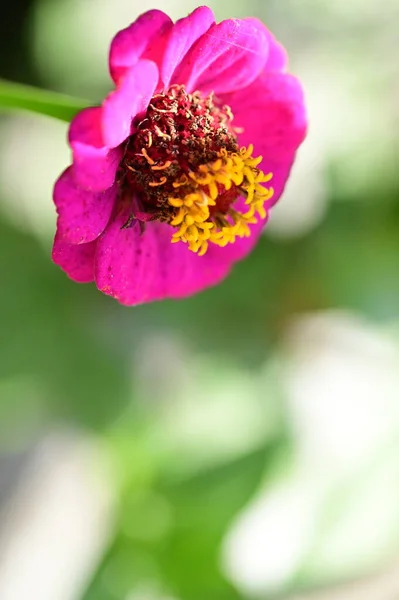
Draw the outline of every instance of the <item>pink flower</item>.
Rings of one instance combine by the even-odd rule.
[[[100,106],[83,110],[72,121],[68,134],[74,160],[55,183],[54,196],[58,217],[52,259],[76,282],[96,282],[97,288],[128,306],[160,299],[185,297],[217,283],[226,276],[234,262],[244,257],[253,247],[268,217],[269,210],[281,195],[297,149],[305,136],[306,122],[301,86],[294,77],[286,73],[287,57],[284,50],[262,23],[255,19],[228,19],[216,25],[210,8],[200,7],[187,17],[173,23],[166,14],[157,10],[148,11],[114,37],[109,51],[110,72],[116,87]]]

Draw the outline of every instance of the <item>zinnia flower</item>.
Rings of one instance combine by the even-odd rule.
[[[287,57],[283,48],[258,19],[230,19],[217,24],[210,8],[201,7],[174,24],[167,15],[157,9],[147,12],[113,38],[109,54],[110,74],[116,86],[100,106],[82,110],[72,121],[68,134],[74,160],[55,183],[54,196],[58,217],[52,259],[76,282],[96,282],[97,288],[128,306],[160,299],[185,297],[217,283],[227,275],[232,265],[252,249],[268,217],[269,210],[281,195],[297,149],[305,136],[306,121],[301,88],[297,80],[286,72]]]

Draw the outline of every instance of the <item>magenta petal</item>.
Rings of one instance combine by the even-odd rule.
[[[94,257],[96,242],[78,245],[69,244],[59,238],[58,233],[55,238],[52,253],[52,259],[70,278],[79,283],[88,283],[94,280]]]
[[[158,298],[183,298],[199,292],[218,283],[226,277],[230,270],[232,261],[226,253],[221,252],[222,248],[211,244],[205,256],[199,256],[188,249],[187,245],[181,242],[172,244],[170,240],[174,230],[165,224],[154,223],[158,242],[158,249],[160,257],[158,278],[161,284]]]
[[[188,16],[177,21],[172,30],[166,46],[161,69],[161,78],[165,87],[168,88],[172,79],[174,72],[187,53],[193,45],[215,22],[213,13],[207,6],[201,6],[195,10]],[[182,83],[185,80],[181,79],[179,82],[175,80],[175,83]]]
[[[58,214],[57,229],[59,238],[71,244],[78,244],[90,242],[99,236],[105,228],[112,212],[117,192],[115,186],[100,192],[91,191],[78,187],[72,176],[72,168],[68,167],[55,183],[53,195]]]
[[[133,117],[145,111],[156,88],[158,81],[158,68],[154,62],[147,60],[139,60],[135,65],[127,70],[118,87],[115,91],[108,95],[103,104],[102,113],[102,130],[104,140],[107,146],[114,148],[123,142],[131,134],[131,124]]]
[[[110,73],[116,84],[123,77],[127,69],[131,68],[140,58],[146,58],[160,64],[167,39],[167,34],[174,24],[167,15],[159,10],[151,10],[141,15],[134,23],[128,27],[120,31],[114,38],[111,44],[109,57]]]
[[[94,107],[85,109],[78,113],[71,123],[69,131],[69,140],[73,153],[73,175],[74,179],[78,185],[87,189],[95,191],[100,191],[109,188],[114,182],[117,168],[121,158],[121,151],[119,148],[111,150],[105,146],[102,139],[101,122],[101,107]]]
[[[278,42],[274,36],[260,20],[251,17],[244,20],[252,23],[256,26],[262,29],[267,37],[269,47],[267,60],[265,66],[265,70],[270,71],[285,71],[288,64],[288,55],[284,47]]]
[[[188,53],[173,77],[173,83],[185,82],[188,91],[199,90],[203,92],[227,93],[239,89],[252,83],[264,67],[268,56],[268,39],[264,29],[256,21],[232,19],[213,26],[202,36]]]
[[[283,72],[287,69],[288,63],[288,55],[283,45],[278,42],[270,31],[265,28],[269,43],[269,51],[265,69],[271,71],[278,71]]]
[[[273,172],[272,181],[265,185],[274,187],[274,196],[264,204],[268,211],[279,199],[284,189],[298,147],[305,137],[307,123],[302,88],[294,76],[278,73],[269,73],[265,71],[248,88],[219,97],[222,102],[230,105],[235,116],[233,124],[245,130],[239,136],[239,143],[246,146],[254,144],[254,156],[263,155],[263,160],[259,167],[267,173]],[[242,258],[250,252],[256,244],[269,216],[269,212],[266,218],[251,226],[251,237],[239,239],[223,248],[209,248],[207,255],[212,252],[215,260],[220,260],[220,254],[226,262],[234,262]],[[235,205],[239,211],[243,209],[239,202]]]
[[[217,283],[227,275],[232,261],[226,261],[221,252],[216,258],[211,251],[201,257],[189,251],[186,245],[182,243],[172,244],[170,240],[173,230],[169,225],[153,222],[146,224],[145,230],[142,234],[138,223],[129,228],[122,229],[129,216],[129,211],[125,210],[117,215],[110,223],[102,236],[98,239],[95,262],[95,277],[98,288],[105,293],[114,297],[123,304],[133,305],[165,298],[180,298],[190,295]]]
[[[123,304],[130,305],[138,304],[156,299],[160,283],[158,279],[159,262],[158,243],[156,233],[156,229],[149,224],[142,235],[138,222],[127,228],[123,228],[130,216],[130,209],[118,213],[98,240],[95,261],[95,278],[98,289],[105,293],[114,297]]]
[[[235,116],[233,124],[244,129],[243,133],[239,137],[239,143],[247,146],[252,143],[254,147],[254,155],[264,157],[259,167],[266,173],[273,172],[273,178],[269,184],[274,188],[274,195],[266,205],[267,209],[275,204],[283,191],[297,149],[302,142],[306,134],[307,122],[302,89],[297,79],[291,75],[274,72],[270,73],[264,72],[253,84],[246,89],[227,96],[222,100],[230,105]]]
[[[243,132],[239,136],[239,143],[245,146],[254,145],[254,156],[262,155],[263,159],[260,167],[264,172],[273,174],[273,178],[267,186],[273,186],[274,194],[270,200],[266,202],[265,207],[268,211],[277,201],[283,192],[297,149],[304,138],[306,133],[306,118],[302,88],[294,76],[278,73],[271,73],[263,72],[259,78],[248,88],[221,97],[221,101],[231,106],[234,116],[233,125],[243,128]],[[251,237],[240,239],[224,248],[226,260],[238,260],[252,250],[265,224],[267,219],[251,226]]]
[[[255,149],[255,154],[263,156],[264,161],[261,165],[262,170],[268,170],[267,164],[279,165],[292,160],[296,150],[305,137],[307,124],[302,88],[297,79],[292,75],[273,72],[263,72],[251,86],[232,94],[227,94],[221,97],[222,101],[231,107],[234,115],[233,126],[242,127],[244,131],[239,137],[240,144],[247,146],[252,143]]]

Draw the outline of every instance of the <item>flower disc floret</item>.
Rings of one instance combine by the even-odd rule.
[[[273,188],[265,188],[262,184],[272,180],[272,173],[264,174],[258,167],[263,157],[253,158],[253,146],[238,148],[237,134],[232,124],[234,116],[229,105],[218,106],[212,94],[204,97],[198,92],[189,95],[183,86],[174,86],[165,94],[158,94],[152,98],[146,113],[137,124],[136,132],[129,138],[120,167],[119,181],[121,197],[132,200],[132,214],[127,225],[133,224],[135,218],[141,219],[143,223],[154,219],[164,222],[177,229],[170,238],[173,243],[181,241],[188,244],[188,248],[201,256],[206,252],[210,243],[223,247],[241,237],[248,237],[251,233],[249,225],[257,222],[257,215],[264,219],[267,215],[263,204],[273,196]],[[239,197],[245,197],[244,211],[233,207]]]
[[[171,206],[178,209],[176,216],[169,222],[173,226],[179,226],[179,230],[172,235],[172,242],[182,241],[188,243],[189,249],[202,255],[207,251],[209,242],[222,247],[235,241],[237,237],[247,237],[251,234],[249,225],[257,223],[257,213],[262,219],[266,217],[264,204],[274,193],[273,188],[266,188],[260,184],[271,180],[272,174],[265,174],[257,168],[263,157],[252,158],[253,146],[243,147],[238,152],[228,153],[225,149],[221,149],[216,160],[206,165],[201,165],[196,173],[190,172],[188,182],[185,174],[182,181],[174,184],[178,189],[184,191],[177,197],[169,197],[168,201]],[[233,207],[233,203],[240,195],[245,195],[245,212],[241,212]]]

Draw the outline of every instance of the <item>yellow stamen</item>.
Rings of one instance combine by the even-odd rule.
[[[272,173],[265,174],[258,167],[263,157],[252,157],[253,147],[251,143],[248,147],[243,147],[236,153],[229,152],[224,148],[219,151],[216,159],[211,163],[200,165],[195,172],[191,171],[172,184],[178,196],[170,196],[168,200],[170,206],[177,210],[169,224],[179,229],[172,236],[172,243],[180,241],[187,243],[190,250],[201,256],[205,254],[210,243],[223,247],[239,238],[251,236],[250,225],[257,223],[259,217],[263,220],[267,214],[264,205],[275,193],[272,187],[267,188],[262,185],[272,179]],[[232,186],[237,187],[237,197],[245,196],[245,212],[240,212],[231,206],[221,212],[217,210],[219,197],[231,190]],[[162,181],[153,185],[162,185]],[[234,196],[230,204],[234,205]],[[167,168],[167,163],[161,168]],[[211,212],[210,207],[216,207]]]
[[[173,187],[176,188],[183,186],[188,184],[188,179],[186,175],[183,175],[178,182],[173,182]]]
[[[148,154],[145,148],[142,148],[141,150],[143,155],[147,161],[150,165],[154,165],[155,163],[155,162]]]
[[[158,137],[161,137],[165,139],[170,140],[171,138],[171,136],[163,132],[162,131],[159,127],[160,126],[155,125],[155,130],[157,133]]]
[[[183,206],[185,200],[178,198],[169,197],[168,201],[171,206],[175,207],[179,207]]]
[[[167,179],[164,175],[159,182],[150,182],[148,185],[152,187],[155,187],[164,185],[166,183]]]

